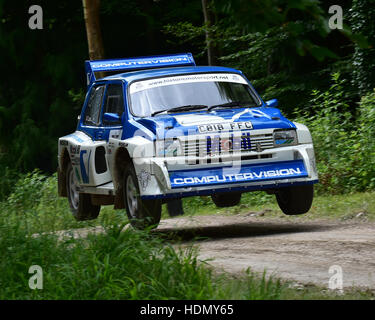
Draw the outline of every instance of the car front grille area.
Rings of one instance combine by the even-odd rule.
[[[207,163],[211,163],[211,158],[219,156],[219,162],[221,162],[223,157],[234,155],[241,157],[241,160],[247,160],[268,158],[272,158],[272,154],[251,154],[250,151],[261,152],[274,147],[273,133],[266,134],[252,135],[248,132],[240,135],[229,134],[227,135],[202,136],[190,137],[186,140],[182,141],[183,153],[187,159],[187,163],[192,164],[198,164],[199,162],[198,158],[204,158]]]

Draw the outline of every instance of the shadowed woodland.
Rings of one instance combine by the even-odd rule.
[[[221,65],[241,69],[265,100],[276,98],[280,101],[280,108],[290,119],[298,119],[311,127],[315,143],[322,184],[334,193],[373,188],[375,184],[373,159],[374,145],[372,141],[374,113],[373,109],[375,78],[373,71],[375,65],[374,36],[375,22],[375,3],[371,0],[336,1],[286,0],[199,0],[191,1],[151,0],[131,1],[123,0],[38,2],[43,10],[43,30],[31,30],[28,26],[30,1],[0,1],[0,69],[2,76],[0,83],[0,174],[4,177],[0,192],[1,197],[6,196],[20,175],[38,168],[48,175],[56,171],[57,138],[74,131],[84,98],[86,88],[83,61],[89,59],[142,56],[183,52],[191,52],[199,65]],[[338,4],[343,8],[343,30],[333,30],[328,27],[329,7]]]

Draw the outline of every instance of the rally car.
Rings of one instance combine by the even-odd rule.
[[[241,71],[225,67],[196,66],[191,53],[170,55],[110,60],[86,61],[87,93],[75,132],[58,139],[58,191],[60,196],[67,197],[74,217],[78,220],[96,219],[102,205],[113,205],[117,209],[125,208],[131,224],[137,228],[156,227],[160,221],[162,204],[173,199],[201,195],[210,195],[214,203],[220,207],[234,206],[240,202],[242,192],[261,190],[275,194],[280,208],[287,215],[304,214],[310,209],[313,198],[313,186],[318,180],[311,134],[305,125],[289,121],[281,113],[276,99],[264,102]],[[94,76],[98,72],[111,72],[109,76],[99,79]]]

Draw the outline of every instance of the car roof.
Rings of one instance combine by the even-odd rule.
[[[166,76],[182,74],[198,73],[217,72],[228,72],[242,74],[242,72],[238,70],[230,68],[225,67],[211,66],[191,66],[187,67],[181,67],[163,68],[151,69],[121,73],[114,75],[108,76],[96,81],[115,80],[123,80],[127,82],[130,82],[144,79],[149,78]]]

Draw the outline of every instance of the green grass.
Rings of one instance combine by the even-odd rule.
[[[19,180],[7,200],[0,204],[0,251],[2,255],[0,262],[0,299],[278,299],[284,286],[277,280],[258,277],[251,273],[244,275],[244,279],[238,280],[224,274],[218,275],[205,263],[198,260],[196,250],[193,246],[183,249],[176,249],[176,242],[171,243],[155,233],[134,231],[130,228],[123,228],[128,223],[124,211],[116,211],[108,207],[103,207],[99,219],[89,222],[76,222],[70,212],[67,200],[57,197],[56,176],[46,177],[36,171]],[[106,232],[78,239],[67,236],[61,239],[53,231],[101,225]],[[30,265],[42,266],[44,281],[42,290],[31,290],[27,284],[31,276],[28,272]]]
[[[291,287],[289,282],[284,282],[276,278],[250,272],[235,276],[217,272],[208,265],[197,258],[198,254],[194,246],[178,250],[178,243],[156,233],[134,231],[130,228],[123,228],[128,223],[124,211],[116,211],[104,206],[98,219],[90,222],[76,222],[70,213],[66,199],[56,197],[56,176],[46,177],[34,172],[18,182],[9,198],[0,204],[0,251],[2,255],[0,262],[0,299],[203,299],[370,299],[374,297],[373,293],[354,289],[339,295],[315,286],[305,286],[298,289]],[[240,206],[228,209],[217,209],[208,197],[184,199],[184,207],[187,215],[222,213],[227,215],[269,209],[265,215],[282,216],[272,196],[261,193],[245,194]],[[327,197],[316,197],[312,211],[307,217],[317,217],[344,218],[356,212],[365,210],[371,219],[374,214],[373,192],[343,196]],[[94,226],[102,226],[106,232],[99,234],[91,234],[86,238],[75,239],[71,237],[60,238],[52,231]],[[43,269],[44,282],[42,290],[31,290],[27,284],[31,276],[28,272],[30,265],[40,265]]]
[[[37,237],[31,237],[17,225],[10,226],[1,218],[0,250],[3,254],[0,264],[0,299],[176,299],[200,299],[204,300],[223,299],[275,300],[280,299],[370,299],[375,297],[373,293],[353,290],[340,295],[315,286],[307,286],[297,289],[290,287],[291,282],[283,282],[276,278],[257,274],[250,271],[237,276],[216,273],[212,268],[197,259],[196,248],[176,249],[159,237],[147,232],[136,232],[130,228],[123,230],[123,225],[103,225],[105,233],[97,235],[91,234],[87,238],[75,239],[67,237],[62,240],[52,234],[44,234]],[[43,270],[43,290],[31,290],[28,286],[28,270],[31,265],[40,265]]]
[[[2,255],[0,262],[0,299],[279,299],[284,286],[278,280],[258,278],[250,273],[242,280],[231,279],[229,275],[216,275],[211,268],[197,259],[197,253],[193,246],[183,249],[175,249],[171,244],[148,232],[138,232],[129,228],[123,229],[124,224],[103,224],[105,232],[101,234],[91,234],[86,238],[74,239],[68,236],[62,239],[53,234],[44,234],[32,237],[21,223],[15,224],[8,220],[6,215],[2,215],[0,221],[0,251]],[[31,265],[40,265],[43,270],[43,290],[31,290],[28,285],[29,276],[28,270]]]

